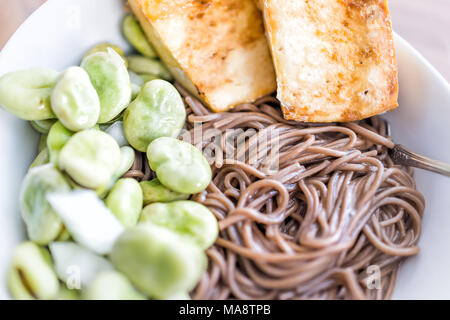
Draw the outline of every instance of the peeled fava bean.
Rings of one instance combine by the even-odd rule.
[[[40,151],[38,155],[30,166],[30,170],[32,168],[41,166],[46,164],[49,163],[50,159],[50,157],[49,152],[47,148],[45,148],[41,151]]]
[[[46,134],[42,134],[40,137],[38,147],[38,152],[42,152],[43,150],[47,148],[47,141],[48,135]]]
[[[54,113],[65,127],[75,132],[91,128],[96,124],[100,113],[100,101],[96,90],[90,80],[89,76],[85,70],[79,67],[69,67],[60,77],[52,93],[51,99],[52,109]]]
[[[87,288],[83,294],[83,298],[86,300],[145,300],[146,298],[135,289],[130,282],[125,276],[118,272],[111,271],[109,272],[105,272],[98,275]]]
[[[129,15],[124,18],[123,24],[123,32],[126,38],[133,47],[137,50],[143,55],[149,57],[155,58],[157,56],[155,50],[147,39],[137,19],[133,15]]]
[[[69,140],[73,135],[74,133],[66,128],[59,120],[51,128],[48,134],[47,139],[47,146],[50,158],[50,162],[56,165],[58,164],[58,158],[60,153],[62,149]]]
[[[31,169],[27,174],[21,186],[20,199],[20,205],[22,216],[26,225],[27,231],[30,239],[35,242],[41,244],[47,244],[58,237],[63,230],[63,226],[62,221],[47,201],[47,194],[54,192],[66,192],[70,191],[70,186],[62,174],[51,164],[48,164]]]
[[[130,170],[134,163],[136,154],[134,149],[128,146],[124,146],[120,148],[121,155],[121,159],[120,164],[114,175],[114,178],[117,179],[124,175],[126,172]]]
[[[101,52],[107,52],[109,47],[110,48],[114,50],[114,51],[120,55],[123,60],[125,60],[125,58],[123,50],[119,46],[109,43],[102,43],[93,47],[92,49],[87,52],[83,58],[83,59],[90,55],[94,53]]]
[[[50,98],[52,90],[58,78],[59,73],[50,69],[40,68],[32,69],[8,73],[0,78],[0,105],[13,114],[18,117],[25,120],[43,120],[50,119],[55,117],[52,111],[51,106]]]
[[[149,144],[154,140],[161,137],[177,137],[183,127],[185,122],[186,112],[181,96],[173,85],[166,81],[162,80],[154,80],[146,83],[135,100],[130,105],[125,112],[124,117],[124,127],[125,135],[129,143],[136,149],[142,152],[146,151]]]
[[[121,223],[126,227],[131,227],[136,225],[142,210],[143,204],[143,200],[142,191],[139,184],[136,180],[129,178],[118,180],[112,189],[105,201],[106,205]]]
[[[140,78],[141,77],[144,82],[144,83],[154,80],[160,79],[161,78],[156,75],[150,74],[139,74]]]
[[[158,179],[166,187],[174,191],[182,193],[193,194],[201,192],[208,186],[211,181],[212,175],[211,169],[207,161],[202,152],[189,143],[172,138],[163,137],[156,140],[151,143],[148,148],[147,155],[151,169],[155,171]]]
[[[92,83],[98,94],[101,108],[98,123],[106,123],[116,118],[127,106],[130,103],[132,94],[129,74],[124,60],[112,48],[107,48],[106,52],[101,51],[89,55],[83,59],[81,66],[88,73]]]
[[[218,224],[216,219],[209,209],[201,204],[191,201],[177,201],[169,203],[154,203],[145,207],[140,218],[140,222],[149,222],[156,225],[167,228],[188,239],[204,250],[210,247],[215,241],[218,235]]]
[[[59,168],[64,171],[75,181],[82,186],[91,189],[95,189],[107,186],[110,182],[114,174],[120,165],[121,159],[121,153],[117,142],[109,135],[99,130],[91,129],[76,133],[64,146],[59,155]]]
[[[160,60],[153,59],[145,57],[133,55],[127,58],[128,64],[128,68],[132,71],[136,73],[141,75],[141,77],[144,75],[156,77],[169,81],[173,81],[173,77],[168,69],[164,65]],[[147,77],[147,81],[149,80]]]
[[[40,120],[32,121],[30,122],[32,127],[38,132],[42,134],[48,134],[48,133],[53,125],[57,120],[58,119],[50,119],[46,120]]]
[[[80,294],[79,290],[71,289],[67,288],[67,286],[63,284],[62,284],[56,297],[54,300],[68,301],[71,300],[80,300]]]
[[[126,172],[130,170],[135,160],[135,150],[128,146],[125,146],[120,149],[121,156],[120,161],[120,165],[114,173],[110,182],[108,185],[95,190],[96,192],[102,199],[106,197],[108,193],[120,177],[122,177]]]
[[[187,200],[190,196],[190,194],[179,193],[171,190],[166,187],[156,178],[150,181],[143,181],[139,183],[143,193],[143,197],[144,205],[147,205],[151,203],[160,202],[169,202],[179,200]]]
[[[179,301],[180,300],[191,300],[189,293],[185,292],[179,292],[181,293],[177,293],[171,296],[166,298],[166,300],[175,300]]]
[[[59,283],[56,275],[52,267],[51,257],[47,250],[32,242],[24,242],[16,248],[8,274],[8,286],[12,298],[19,300],[43,300],[54,299],[57,295],[59,291]]]
[[[203,251],[195,245],[187,241],[168,229],[150,224],[139,224],[138,226],[125,230],[116,242],[110,255],[112,261],[116,269],[124,274],[134,285],[138,289],[152,298],[165,299],[181,292],[188,292],[196,286],[207,265],[207,260]]]
[[[126,172],[130,170],[135,160],[135,150],[128,146],[124,146],[120,148],[121,158],[120,164],[115,173],[113,178],[116,180],[123,176]]]

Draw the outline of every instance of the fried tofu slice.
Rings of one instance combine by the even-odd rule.
[[[309,122],[343,122],[363,119],[398,107],[398,82],[397,65],[390,16],[386,0],[256,0],[262,7],[269,44],[271,49],[277,76],[278,97],[282,104],[285,119]]]
[[[253,0],[258,8],[259,10],[263,10],[264,4],[263,0]]]
[[[138,18],[149,39],[164,62],[178,81],[193,94],[204,101],[213,111],[220,112],[228,110],[239,104],[251,102],[276,90],[276,81],[274,69],[264,31],[264,27],[261,13],[252,0],[129,0],[130,7]]]

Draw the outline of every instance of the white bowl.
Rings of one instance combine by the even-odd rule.
[[[71,65],[77,65],[85,52],[94,45],[101,42],[111,42],[119,45],[128,50],[129,47],[120,33],[120,23],[123,16],[124,0],[49,0],[23,24],[0,53],[0,75],[7,72],[31,67],[42,66],[62,70]],[[396,42],[400,73],[400,108],[385,116],[391,121],[395,141],[404,145],[415,151],[450,163],[450,130],[450,87],[444,79],[426,60],[401,38],[397,36]],[[450,299],[450,236],[450,211],[450,179],[418,170],[416,176],[419,189],[425,194],[427,206],[423,223],[423,233],[420,243],[422,250],[418,256],[408,260],[401,269],[393,298],[406,299]],[[38,136],[28,124],[0,109],[0,209],[0,300],[9,298],[6,285],[6,272],[13,250],[25,237],[18,206],[18,197],[20,184],[36,152]]]

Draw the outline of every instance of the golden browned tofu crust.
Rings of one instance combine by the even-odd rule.
[[[261,14],[252,0],[129,0],[130,6],[140,21],[149,39],[176,79],[195,95],[201,98],[212,110],[219,112],[228,110],[237,105],[253,101],[276,90],[276,79],[270,53],[264,33],[264,28]]]
[[[397,65],[390,16],[386,0],[259,0],[263,8],[266,30],[276,69],[278,89],[278,97],[282,103],[285,119],[310,122],[341,122],[359,120],[393,109],[398,106],[398,84]]]
[[[263,10],[263,6],[264,6],[263,0],[253,0],[258,8],[259,10]]]

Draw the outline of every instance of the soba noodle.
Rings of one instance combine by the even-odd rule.
[[[393,147],[385,122],[378,117],[356,123],[340,124],[304,124],[283,120],[278,100],[271,96],[261,98],[253,104],[240,105],[231,112],[211,113],[201,103],[178,86],[188,109],[187,133],[183,135],[212,158],[213,181],[203,193],[195,195],[191,199],[207,206],[219,220],[220,234],[214,246],[208,250],[209,268],[191,295],[193,299],[388,299],[392,294],[399,265],[406,257],[418,254],[417,242],[421,231],[421,220],[425,205],[423,196],[416,189],[411,169],[395,165],[389,156],[388,149]],[[134,166],[125,176],[147,181],[153,176],[144,155],[138,153]],[[200,133],[196,132],[199,123],[203,126]],[[231,138],[232,129],[239,133]],[[253,152],[261,149],[266,152]]]

